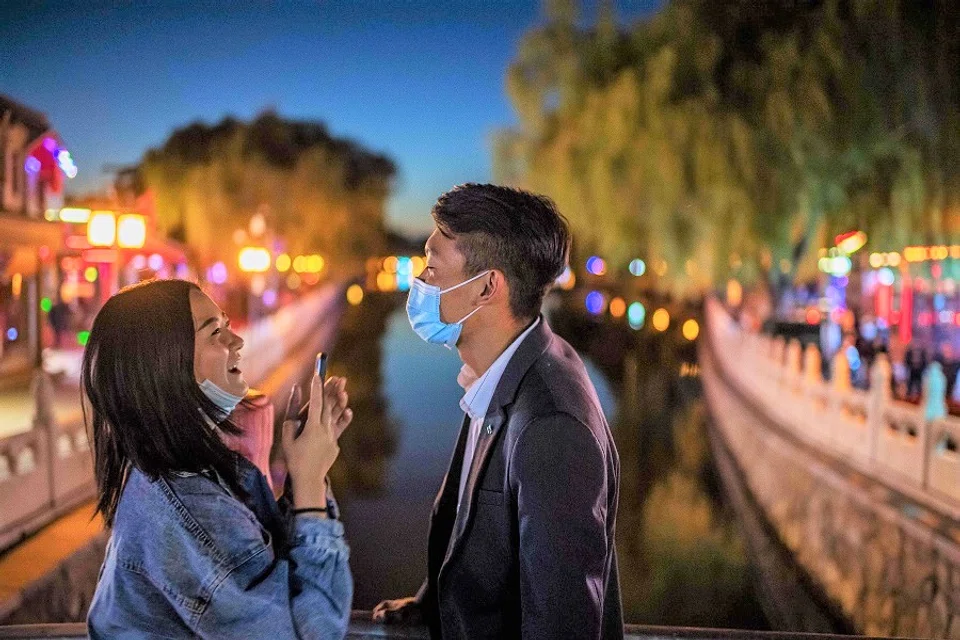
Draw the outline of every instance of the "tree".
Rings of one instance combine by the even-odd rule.
[[[796,280],[815,273],[818,247],[828,245],[835,234],[857,228],[866,231],[878,250],[890,250],[911,242],[946,241],[960,233],[960,47],[955,36],[960,30],[960,7],[945,1],[824,0],[800,3],[757,3],[747,0],[674,0],[655,16],[627,28],[617,27],[608,7],[594,26],[579,27],[576,8],[549,9],[546,22],[526,35],[508,72],[507,89],[518,115],[518,125],[495,136],[494,163],[498,179],[552,195],[571,222],[580,252],[598,252],[622,267],[634,255],[669,265],[666,282],[677,293],[700,289],[733,275],[770,284],[776,295]]]
[[[139,167],[145,186],[155,192],[159,227],[187,242],[203,264],[228,259],[234,249],[230,236],[236,228],[245,229],[252,214],[268,210],[268,224],[286,243],[290,253],[321,253],[332,259],[357,260],[379,252],[385,240],[384,207],[397,168],[389,158],[369,152],[355,142],[332,137],[322,123],[286,120],[268,111],[247,124],[228,117],[214,126],[196,122],[174,132],[163,145],[147,152]]]

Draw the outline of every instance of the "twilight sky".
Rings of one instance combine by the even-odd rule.
[[[76,194],[102,188],[110,178],[104,166],[135,163],[147,148],[161,144],[172,130],[197,120],[213,123],[230,114],[248,120],[269,107],[290,118],[323,120],[334,135],[349,137],[396,160],[401,174],[388,208],[390,225],[402,231],[417,232],[430,228],[429,209],[437,196],[459,182],[491,180],[490,133],[515,121],[504,88],[505,74],[523,33],[543,19],[540,3],[533,0],[351,0],[312,2],[44,2],[5,1],[0,5],[0,92],[47,114],[79,166],[80,173],[67,189]],[[648,15],[664,4],[664,0],[619,0],[614,3],[622,23]],[[592,20],[596,2],[584,1],[586,18]]]

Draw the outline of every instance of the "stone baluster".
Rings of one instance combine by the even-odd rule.
[[[771,342],[771,347],[770,356],[778,367],[782,367],[784,363],[784,355],[786,342],[783,336],[776,336]]]
[[[867,416],[867,421],[870,434],[870,459],[875,461],[880,436],[886,426],[884,413],[892,398],[891,386],[892,368],[887,354],[881,352],[876,355],[870,371],[870,385],[868,397]]]
[[[821,354],[815,343],[808,343],[804,351],[804,380],[808,385],[813,386],[822,382]]]
[[[42,432],[42,437],[37,439],[38,446],[45,450],[37,452],[37,457],[46,468],[50,504],[54,505],[56,492],[55,488],[56,484],[55,472],[57,459],[56,450],[56,435],[57,427],[53,409],[53,399],[54,391],[50,376],[40,367],[35,370],[31,385],[31,390],[34,401],[33,430]]]
[[[834,390],[839,394],[849,393],[852,389],[851,374],[849,361],[845,349],[842,348],[837,351],[832,361],[832,372],[831,383]]]
[[[947,414],[946,397],[946,377],[939,362],[934,361],[928,366],[923,378],[922,399],[921,405],[924,412],[924,420],[928,423],[944,418]]]

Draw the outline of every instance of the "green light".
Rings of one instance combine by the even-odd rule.
[[[52,303],[51,298],[45,297],[41,299],[40,306],[43,312],[49,313],[52,307]]]
[[[639,302],[634,302],[629,306],[627,314],[629,323],[632,329],[639,330],[643,326],[645,319],[646,311],[644,305]]]
[[[77,333],[77,341],[80,346],[85,346],[89,340],[90,332],[85,330]]]

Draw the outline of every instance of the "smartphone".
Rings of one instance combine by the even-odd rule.
[[[327,353],[322,351],[317,354],[316,361],[315,370],[316,374],[320,377],[322,382],[325,382],[326,375],[327,369]]]
[[[300,407],[298,412],[297,409],[288,408],[288,419],[295,419],[299,421],[295,434],[295,437],[299,436],[305,426],[308,414],[309,404],[309,400],[301,406],[300,406],[301,398],[298,387],[296,398],[297,403],[296,407]],[[315,372],[321,379],[321,383],[325,382],[327,370],[327,354],[324,352],[318,352],[315,363]],[[291,403],[294,397],[291,394]],[[291,410],[296,413],[289,413]]]

